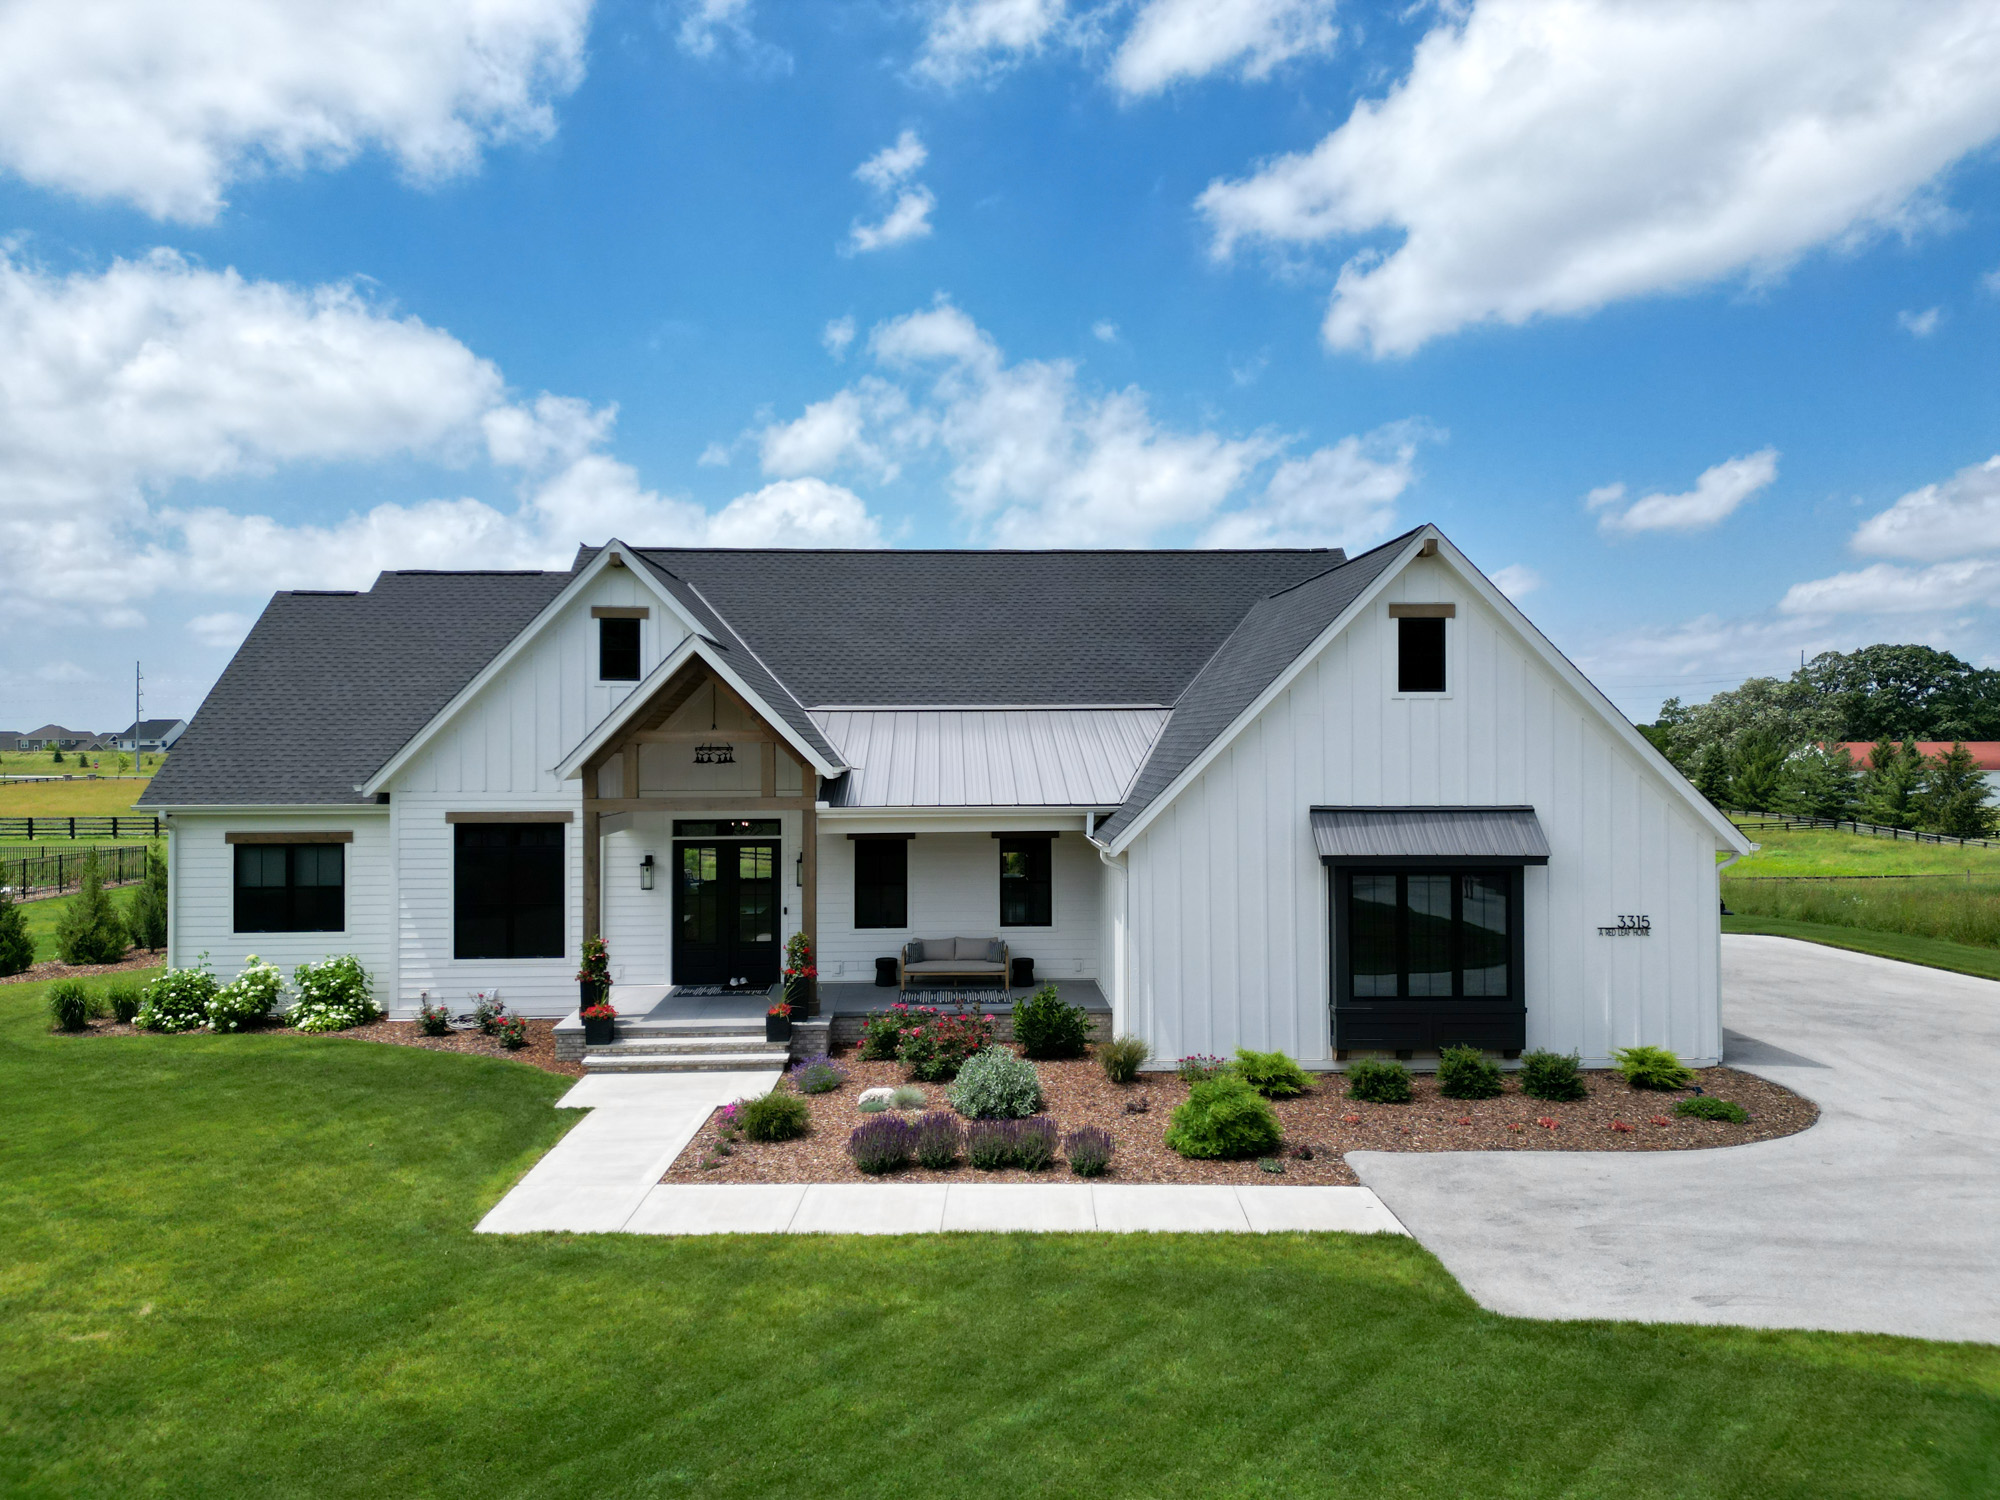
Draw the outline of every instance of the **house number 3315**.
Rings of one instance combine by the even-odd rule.
[[[1601,935],[1614,936],[1650,936],[1651,930],[1650,916],[1643,914],[1622,914],[1617,917],[1615,924],[1601,926],[1597,929]]]

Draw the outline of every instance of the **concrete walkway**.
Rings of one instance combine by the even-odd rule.
[[[1993,1090],[2000,1073],[2000,984],[1780,938],[1727,935],[1723,940],[1726,1062],[1796,1090],[1821,1105],[1821,1122],[1801,1135],[1724,1150],[1642,1154],[1350,1153],[1356,1172],[1485,1307],[1508,1314],[1546,1318],[1606,1318],[1883,1332],[1934,1339],[2000,1342],[2000,1121]]]

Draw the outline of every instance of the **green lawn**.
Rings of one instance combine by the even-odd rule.
[[[0,1490],[11,1496],[1017,1496],[1205,1495],[1754,1497],[1941,1496],[2000,1492],[2000,1349],[1869,1337],[1515,1320],[1480,1312],[1422,1248],[1400,1239],[1335,1236],[941,1236],[901,1239],[474,1237],[471,1224],[566,1127],[549,1105],[568,1082],[506,1062],[287,1035],[82,1040],[45,1034],[35,986],[0,986],[0,1427]]]
[[[1762,916],[1738,915],[1721,919],[1724,933],[1770,934],[1803,940],[1989,979],[2000,979],[2000,950],[1924,936]]]
[[[75,901],[74,894],[20,903],[26,929],[35,944],[36,962],[53,960],[59,956],[56,949],[55,932],[60,913]],[[109,888],[112,900],[122,915],[128,913],[133,894],[138,888],[136,883]]]
[[[1752,829],[1743,832],[1761,848],[1728,867],[1725,877],[1803,875],[1960,874],[1970,869],[1976,876],[2000,877],[2000,850],[1954,845],[1939,845],[1823,830]]]

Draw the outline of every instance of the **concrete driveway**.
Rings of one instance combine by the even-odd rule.
[[[1726,936],[1723,940],[1726,1062],[1809,1096],[1823,1111],[1818,1125],[1794,1137],[1721,1150],[1662,1153],[1350,1153],[1357,1174],[1485,1307],[1507,1314],[1545,1318],[1603,1318],[1880,1332],[1934,1339],[2000,1342],[2000,984],[1775,937]]]

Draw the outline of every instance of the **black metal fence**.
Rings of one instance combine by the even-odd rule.
[[[11,858],[0,853],[0,885],[9,888],[16,897],[61,893],[79,887],[89,851],[69,850],[52,853],[40,852]],[[145,876],[149,845],[130,845],[95,849],[106,885],[134,884]]]
[[[0,838],[42,839],[157,838],[164,836],[164,819],[153,815],[96,815],[60,817],[0,817]]]

